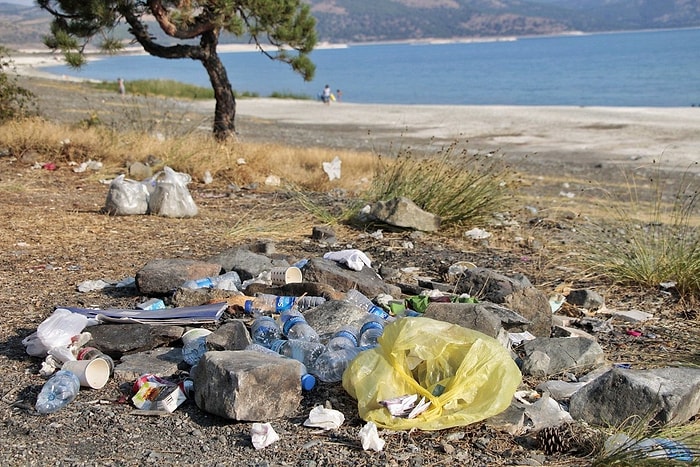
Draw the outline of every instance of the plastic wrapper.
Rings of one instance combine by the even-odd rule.
[[[360,353],[352,362],[343,375],[343,386],[350,395],[357,400],[359,415],[366,421],[372,421],[379,427],[400,430],[416,428],[423,430],[436,430],[471,424],[500,413],[508,407],[521,380],[521,373],[507,351],[498,341],[479,332],[448,323],[423,317],[400,319],[386,326],[377,347]],[[413,394],[429,403],[428,408],[413,418],[393,416],[382,402]]]
[[[156,185],[148,201],[149,213],[162,216],[178,218],[193,217],[198,214],[198,209],[186,185],[191,181],[191,177],[187,174],[177,172],[166,166],[163,171],[156,179]]]
[[[149,193],[147,187],[143,184],[137,181],[128,179],[122,174],[115,178],[110,184],[105,203],[104,211],[108,214],[113,215],[141,215],[147,213],[149,205]]]
[[[68,347],[71,343],[73,337],[80,334],[87,325],[88,321],[87,317],[73,313],[65,309],[58,308],[45,320],[39,325],[36,332],[26,337],[22,342],[25,345],[27,353],[32,356],[43,357],[47,355],[48,351],[56,347]]]

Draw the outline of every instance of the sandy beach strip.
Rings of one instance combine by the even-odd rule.
[[[261,122],[298,126],[314,126],[341,133],[343,138],[356,138],[371,145],[371,140],[393,141],[396,145],[434,146],[467,141],[475,151],[497,151],[518,157],[526,155],[535,159],[559,161],[564,157],[574,163],[649,164],[655,162],[669,167],[700,172],[697,166],[700,161],[700,108],[532,106],[468,106],[361,104],[337,101],[328,106],[316,101],[257,98],[238,100],[237,116]],[[37,52],[12,56],[18,74],[63,80],[68,78],[43,72],[42,67],[58,64],[62,59],[55,54]],[[214,112],[214,101],[206,101],[193,104],[203,113]]]

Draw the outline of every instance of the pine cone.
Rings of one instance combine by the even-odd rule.
[[[567,424],[561,424],[561,425],[550,427],[545,427],[537,433],[536,442],[539,449],[540,449],[549,455],[557,453],[565,453],[569,451],[571,447],[570,440],[570,435]]]

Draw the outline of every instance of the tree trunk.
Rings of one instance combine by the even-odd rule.
[[[214,93],[216,102],[213,127],[213,132],[216,139],[222,141],[235,136],[235,121],[236,103],[234,94],[225,69],[216,51],[216,47],[218,42],[218,33],[213,31],[203,33],[200,44],[204,52],[200,59],[209,76]]]

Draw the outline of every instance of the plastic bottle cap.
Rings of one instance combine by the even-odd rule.
[[[303,390],[308,391],[309,391],[315,387],[316,383],[316,378],[312,375],[307,373],[301,377],[301,386]]]

